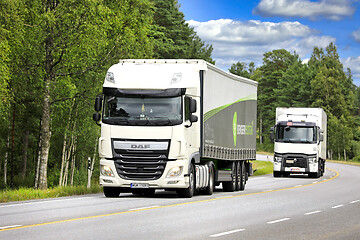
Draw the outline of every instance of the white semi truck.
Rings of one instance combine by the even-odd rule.
[[[278,107],[276,110],[276,125],[270,129],[270,136],[274,143],[274,168],[273,173],[274,177],[288,176],[292,173],[297,173],[308,174],[309,177],[318,178],[323,175],[325,170],[326,152],[327,126],[327,116],[323,109],[319,108],[284,108]]]
[[[93,118],[101,128],[101,135],[99,139],[100,172],[100,181],[106,197],[116,197],[122,192],[131,192],[135,194],[152,195],[156,189],[175,190],[181,197],[191,197],[196,193],[212,194],[215,187],[221,183],[224,191],[236,191],[244,189],[248,177],[252,172],[251,160],[255,160],[256,150],[257,82],[222,71],[213,65],[202,60],[131,60],[122,60],[108,69],[103,87],[103,93],[96,98]]]

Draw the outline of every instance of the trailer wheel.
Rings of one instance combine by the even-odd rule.
[[[195,174],[194,165],[192,164],[190,165],[189,180],[189,187],[185,189],[178,189],[177,192],[180,197],[190,198],[194,195],[195,191]]]
[[[231,176],[232,176],[232,180],[227,182],[222,182],[223,188],[224,191],[229,192],[234,192],[236,188],[237,182],[236,165],[237,165],[235,161],[234,161],[231,166],[232,173]]]
[[[204,194],[207,195],[212,195],[215,188],[215,175],[213,166],[210,164],[208,164],[209,170],[209,180],[208,185],[203,191]]]
[[[108,197],[117,197],[119,196],[121,191],[120,188],[114,187],[103,187],[103,191],[105,196]]]
[[[238,171],[239,169],[238,174],[238,188],[237,190],[243,191],[245,189],[246,181],[246,171],[244,161],[240,161],[239,163],[238,161]]]

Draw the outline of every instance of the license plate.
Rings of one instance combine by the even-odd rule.
[[[149,188],[149,184],[147,183],[132,183],[131,186],[131,188]]]
[[[293,172],[300,172],[301,171],[300,168],[291,168],[290,171]]]

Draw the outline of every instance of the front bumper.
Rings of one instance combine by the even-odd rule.
[[[162,189],[185,188],[189,187],[189,178],[190,177],[186,176],[188,167],[188,162],[184,160],[168,161],[166,165],[165,169],[162,175],[159,179],[155,180],[132,179],[130,180],[121,178],[118,174],[113,160],[100,159],[100,166],[105,166],[111,169],[113,176],[104,175],[101,171],[100,176],[100,185],[103,186],[110,187],[131,188],[132,184],[137,183],[145,183],[149,188]],[[171,168],[178,167],[182,167],[182,172],[179,176],[173,177],[166,177]]]

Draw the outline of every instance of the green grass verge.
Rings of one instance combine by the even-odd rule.
[[[7,189],[0,192],[0,202],[22,201],[36,199],[54,198],[67,196],[78,195],[82,195],[102,192],[102,187],[96,184],[88,190],[85,186],[74,186],[60,187],[50,188],[46,190],[38,190],[31,188]],[[273,165],[271,162],[261,161],[251,161],[253,164],[253,169],[257,171],[255,171],[254,176],[264,175],[265,174],[269,174],[273,172]]]
[[[0,194],[0,202],[22,201],[27,200],[35,199],[54,198],[67,196],[88,194],[101,192],[102,188],[98,185],[95,185],[89,189],[85,186],[79,186],[57,187],[45,190],[38,190],[31,188],[21,188],[14,190],[10,189],[1,191]]]
[[[350,165],[360,166],[360,162],[356,161],[347,161],[331,160],[326,160],[327,162],[338,163]]]
[[[259,161],[255,160],[257,161],[251,161],[253,165],[254,172],[254,176],[265,175],[265,174],[269,174],[273,173],[273,163],[268,161]]]

